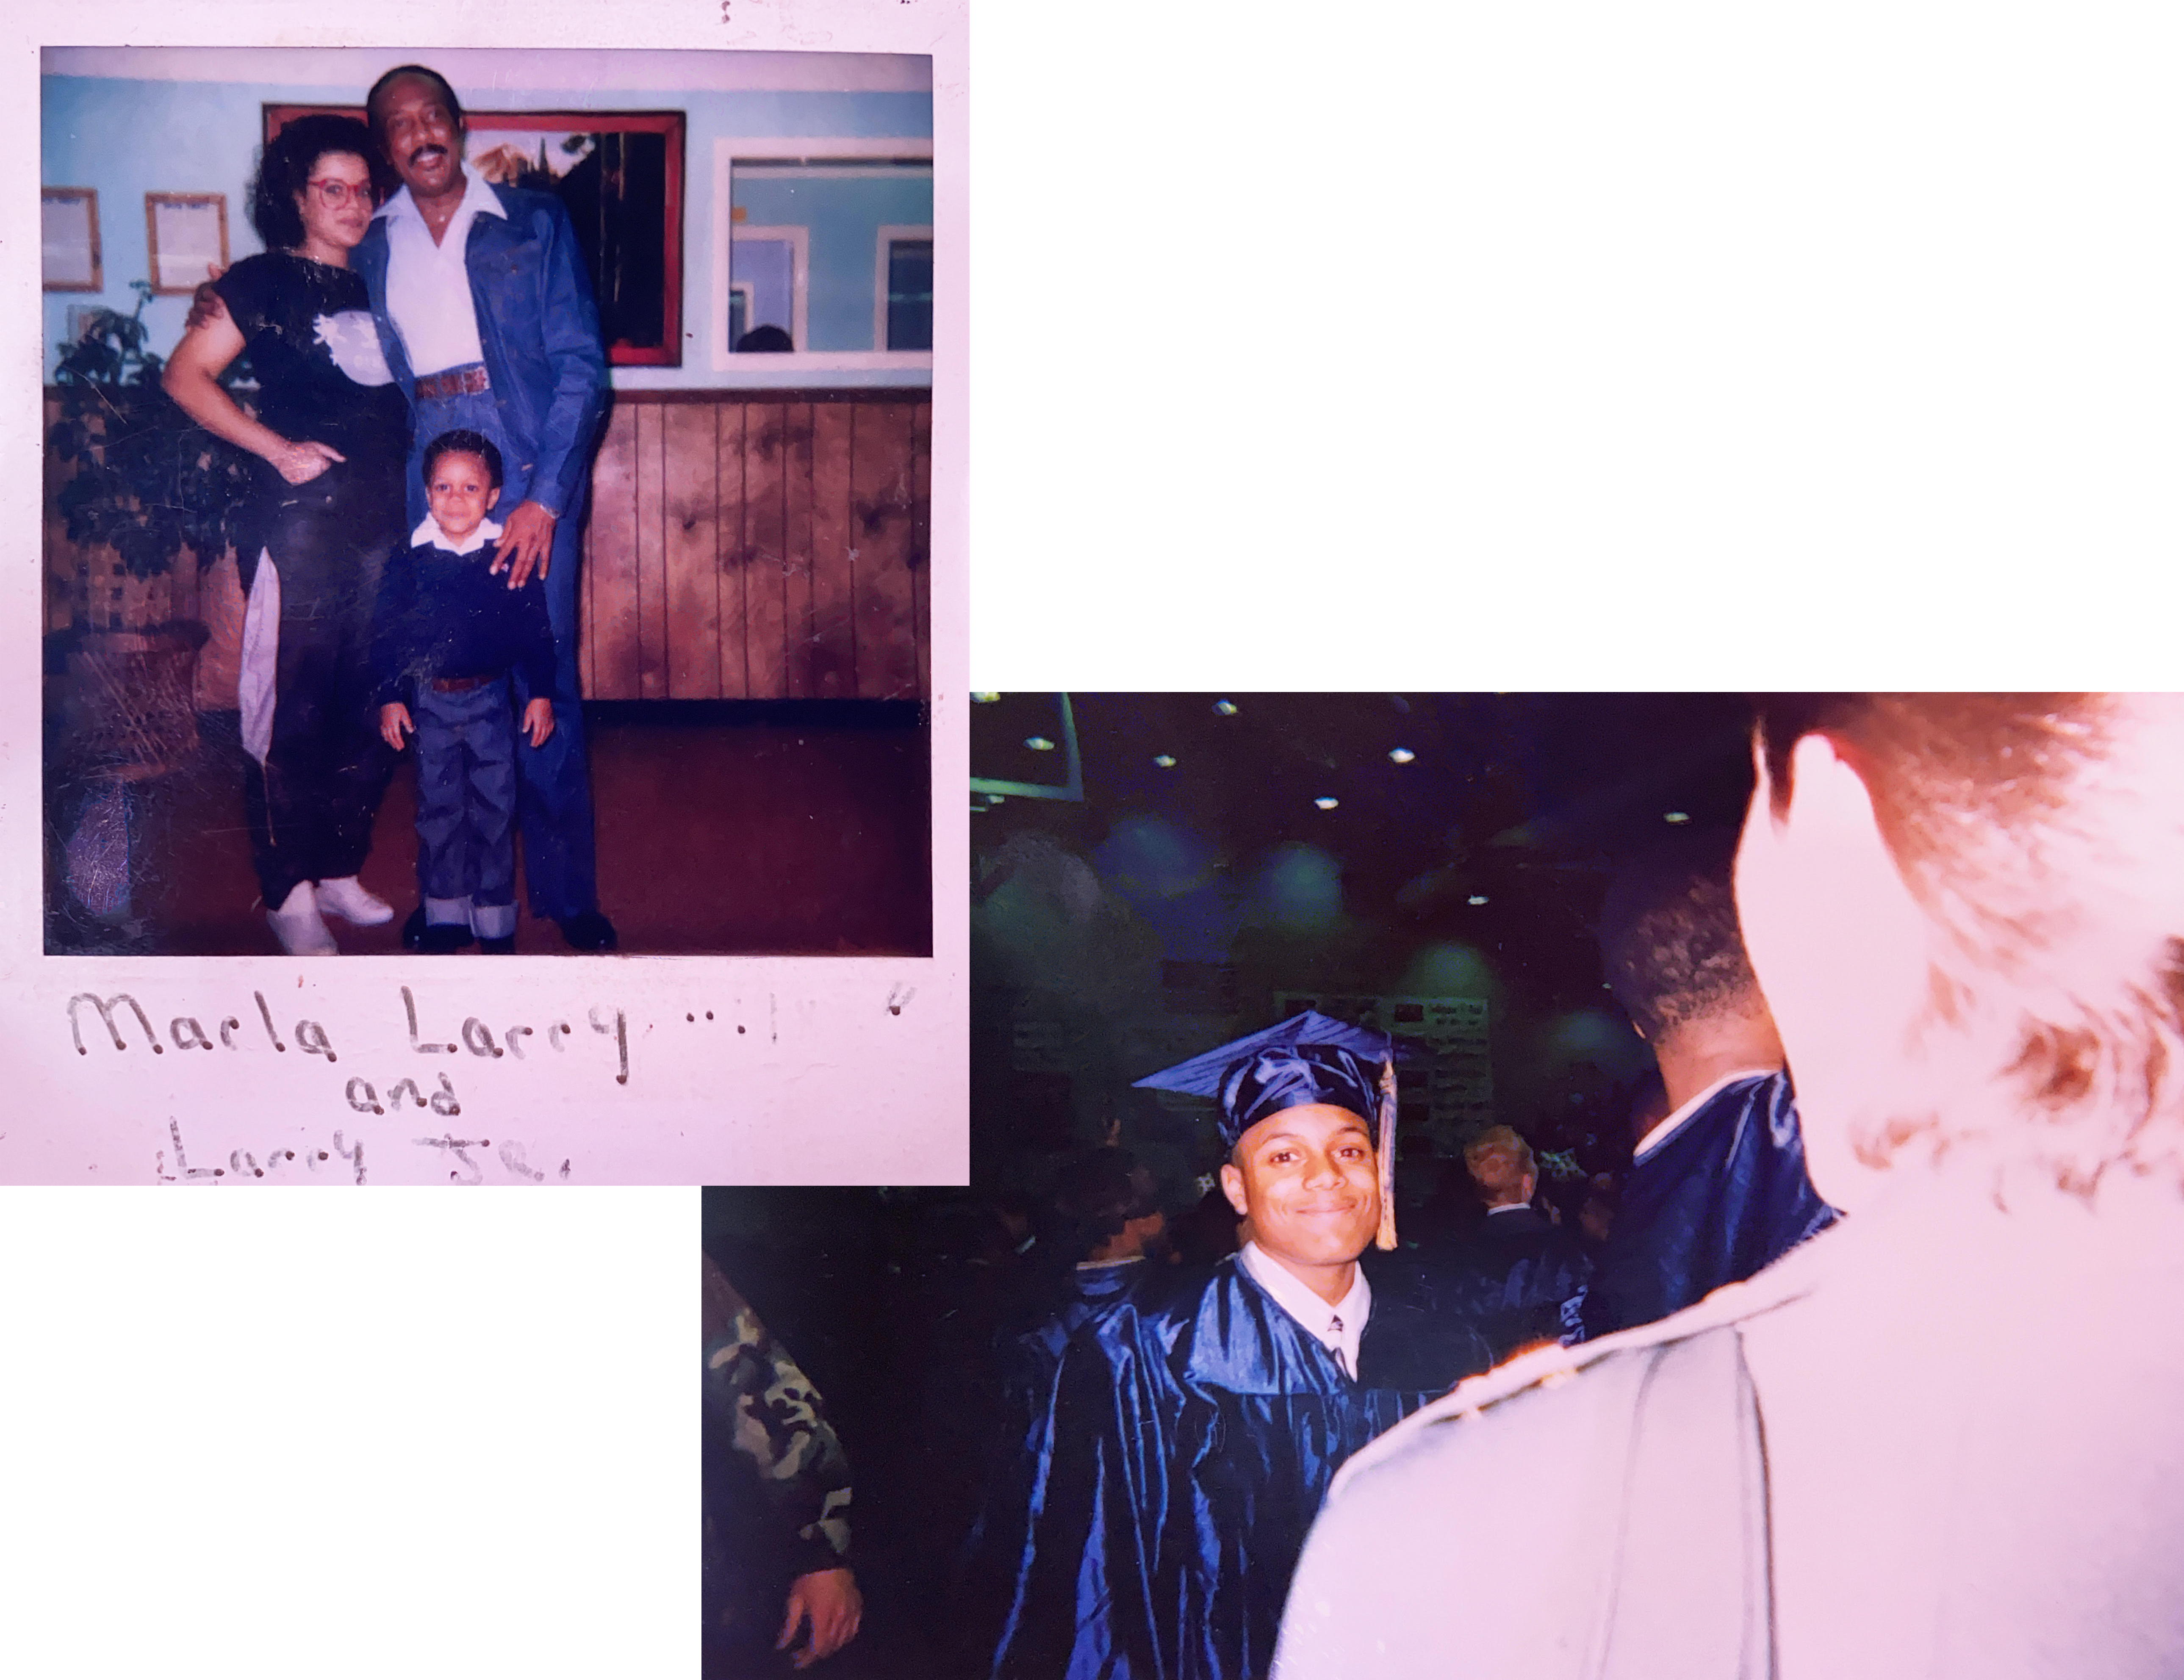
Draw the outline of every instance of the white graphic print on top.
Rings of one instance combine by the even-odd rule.
[[[370,311],[352,309],[315,317],[315,341],[326,346],[333,362],[353,382],[367,387],[384,386],[393,381]]]

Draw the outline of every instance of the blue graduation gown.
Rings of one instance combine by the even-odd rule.
[[[1586,1335],[1594,1338],[1666,1317],[1728,1283],[1748,1278],[1838,1217],[1810,1184],[1790,1079],[1781,1072],[1732,1081],[1635,1161],[1582,1308]]]
[[[1012,1680],[1248,1680],[1268,1671],[1290,1573],[1334,1470],[1364,1444],[1488,1361],[1485,1345],[1462,1319],[1440,1314],[1415,1274],[1396,1264],[1368,1267],[1374,1296],[1354,1382],[1317,1338],[1299,1325],[1230,1257],[1212,1267],[1156,1277],[1085,1322],[1066,1349],[1047,1427],[1028,1442],[1045,1493],[1032,1528],[1022,1600],[995,1656],[994,1672]]]

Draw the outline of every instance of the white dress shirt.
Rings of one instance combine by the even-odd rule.
[[[1289,1315],[1340,1359],[1346,1373],[1356,1380],[1362,1335],[1371,1312],[1371,1291],[1361,1266],[1355,1271],[1351,1288],[1340,1302],[1331,1305],[1254,1243],[1246,1243],[1240,1252],[1240,1263]]]
[[[505,213],[490,186],[476,172],[466,171],[464,197],[437,243],[405,185],[376,213],[386,223],[389,249],[386,308],[404,342],[413,375],[421,376],[482,361],[482,351],[465,263],[466,242],[472,222],[479,214],[505,218]]]

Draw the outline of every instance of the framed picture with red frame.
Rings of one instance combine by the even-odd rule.
[[[592,281],[610,364],[678,367],[682,362],[682,225],[686,115],[678,111],[465,111],[465,166],[492,182],[554,192],[568,209]],[[365,119],[363,107],[269,103],[264,106],[264,136],[270,140],[288,120],[318,111]]]

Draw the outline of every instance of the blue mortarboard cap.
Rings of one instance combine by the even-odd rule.
[[[1384,1032],[1352,1026],[1311,1010],[1273,1026],[1235,1040],[1135,1082],[1136,1086],[1210,1097],[1221,1104],[1220,1127],[1224,1143],[1231,1147],[1251,1125],[1281,1109],[1315,1103],[1330,1103],[1371,1121],[1380,1112],[1380,1068],[1393,1054],[1392,1040]]]

